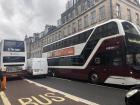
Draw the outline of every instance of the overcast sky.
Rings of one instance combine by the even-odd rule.
[[[61,17],[61,13],[65,11],[65,7],[67,0],[0,0],[0,39],[8,38],[17,39],[23,39],[26,34],[30,36],[32,36],[32,34],[36,32],[40,32],[44,30],[44,26],[47,24],[55,25],[57,24],[57,20]]]
[[[24,37],[27,33],[28,36],[32,36],[33,33],[40,32],[44,30],[44,27],[46,24],[55,25],[57,24],[57,21],[60,17],[61,13],[65,11],[66,2],[69,0],[0,0],[0,39],[8,38],[19,39],[24,39]]]

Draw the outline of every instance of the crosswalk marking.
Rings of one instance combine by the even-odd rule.
[[[7,96],[6,95],[2,90],[0,93],[0,96],[3,102],[3,105],[11,105],[10,101],[9,101]]]

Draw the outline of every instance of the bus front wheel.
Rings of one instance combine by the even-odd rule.
[[[91,83],[95,84],[99,83],[99,78],[97,74],[98,73],[94,73],[94,72],[90,74],[89,78]]]

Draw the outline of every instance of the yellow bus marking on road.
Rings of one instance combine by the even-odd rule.
[[[21,98],[17,100],[19,101],[21,105],[31,105],[29,104],[38,105],[49,105],[53,103],[54,102],[64,102],[65,100],[65,98],[58,96],[55,95],[55,93],[46,93],[42,95],[41,94],[37,96],[33,96],[26,98]]]
[[[2,100],[4,105],[11,105],[11,104],[6,95],[2,90],[0,93],[0,96]]]
[[[72,95],[68,93],[62,92],[64,91],[57,90],[53,88],[49,87],[39,83],[26,79],[23,79],[26,81],[30,83],[32,83],[36,85],[37,86],[45,88],[50,91],[53,92],[55,92],[65,96],[66,97],[73,100],[77,102],[81,102],[86,104],[89,105],[99,105],[99,104],[92,102],[82,98]]]
[[[18,99],[18,101],[19,101],[21,105],[27,105],[29,104],[32,105],[30,104],[35,105],[39,105],[36,103],[31,101],[33,100],[30,98],[21,98],[23,99]]]

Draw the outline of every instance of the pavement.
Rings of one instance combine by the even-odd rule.
[[[0,92],[0,96],[1,100],[0,101],[0,105],[125,105],[124,102],[124,97],[127,91],[127,90],[114,87],[111,87],[99,85],[90,84],[86,82],[70,80],[66,79],[57,78],[51,77],[46,77],[48,78],[32,79],[28,79],[16,80],[8,81],[7,86],[7,90],[4,92]]]

